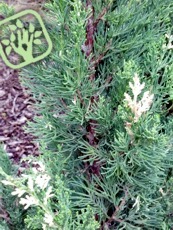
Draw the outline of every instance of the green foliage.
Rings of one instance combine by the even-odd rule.
[[[8,4],[4,3],[1,2],[0,5],[0,10],[1,14],[5,17],[9,17],[13,15],[14,14],[14,10],[12,6],[11,8]]]
[[[21,229],[24,223],[23,220],[24,215],[25,217],[25,212],[19,206],[16,197],[12,196],[11,193],[13,190],[13,189],[1,184],[0,187],[0,198],[1,196],[0,203],[0,211],[1,215],[0,222],[0,229],[5,230],[12,229]],[[15,178],[17,175],[17,168],[13,166],[9,159],[7,155],[3,150],[1,147],[0,152],[1,159],[0,164],[1,170],[3,170],[3,172],[9,175],[13,175]],[[1,180],[5,177],[0,174],[0,180]]]
[[[149,230],[172,229],[173,225],[172,214],[173,210],[172,199],[173,142],[172,93],[173,84],[172,25],[172,17],[173,5],[172,0],[164,1],[160,0],[152,1],[121,0],[117,1],[102,0],[92,1],[95,21],[99,18],[95,33],[93,50],[90,56],[85,56],[86,26],[91,14],[90,10],[86,10],[86,1],[75,0],[71,1],[56,0],[46,4],[49,21],[45,23],[54,46],[52,53],[42,61],[29,66],[22,71],[21,78],[23,85],[27,87],[37,101],[36,108],[38,115],[30,125],[28,129],[37,136],[40,143],[40,150],[42,154],[38,160],[43,161],[51,178],[50,183],[54,196],[50,198],[47,207],[39,205],[27,210],[26,219],[23,215],[27,229],[39,229],[44,222],[45,209],[50,211],[57,229],[69,230],[106,229]],[[138,94],[139,102],[147,91],[155,95],[148,109],[142,112],[137,121],[134,120],[134,112],[131,107],[137,106],[137,101],[130,107],[124,94],[134,97],[132,85],[133,79],[137,73],[141,84],[145,83],[143,91]],[[21,188],[25,185],[20,179],[17,186]],[[45,193],[40,192],[37,197],[40,201]],[[104,16],[99,15],[107,6]],[[28,172],[34,180],[34,173]],[[35,35],[36,41],[39,34],[39,30]],[[95,80],[90,80],[93,73]],[[93,62],[99,60],[95,67]],[[31,223],[34,218],[36,224]],[[32,25],[29,30],[33,31]]]
[[[7,17],[9,17],[13,15],[14,14],[14,10],[11,6],[10,8],[6,3],[0,3],[0,8],[1,16],[5,19]],[[3,25],[1,25],[1,29],[0,34],[2,36],[7,33],[7,28],[5,24]]]
[[[74,229],[81,230],[81,229],[90,230],[94,230],[99,228],[99,224],[98,223],[93,221],[94,217],[93,219],[94,214],[92,209],[88,206],[86,210],[84,209],[80,210],[81,214],[77,213],[77,218],[76,225]]]
[[[26,226],[26,229],[34,229],[32,230],[42,229],[42,225],[43,219],[42,221],[43,217],[42,219],[43,214],[42,210],[38,207],[36,208],[32,208],[28,210],[27,215],[24,221]]]
[[[30,89],[34,96],[39,101],[37,105],[38,113],[42,116],[34,118],[36,123],[30,125],[30,130],[35,133],[50,152],[50,155],[43,155],[52,171],[66,175],[63,179],[66,185],[72,192],[69,198],[71,206],[72,218],[76,217],[75,212],[90,205],[92,212],[98,216],[98,221],[104,229],[169,229],[173,224],[170,215],[172,207],[170,202],[171,196],[165,197],[161,191],[167,192],[165,186],[170,187],[168,181],[171,176],[173,162],[172,141],[172,132],[169,124],[172,123],[171,109],[172,103],[172,63],[173,59],[172,50],[167,48],[168,41],[164,34],[171,34],[172,19],[171,14],[173,7],[172,1],[133,1],[92,1],[96,19],[106,4],[111,6],[98,24],[94,42],[94,50],[93,57],[98,58],[103,52],[107,53],[97,67],[94,81],[90,83],[89,76],[91,75],[90,58],[86,58],[81,48],[86,38],[86,22],[89,12],[85,11],[85,2],[75,1],[68,3],[62,0],[48,4],[52,27],[49,31],[54,47],[52,54],[41,63],[31,66],[24,70],[21,79]],[[124,101],[124,92],[132,93],[129,85],[136,72],[141,82],[145,82],[145,91],[149,91],[154,94],[154,100],[149,111],[141,116],[138,122],[132,122],[132,113]],[[89,144],[86,137],[90,121],[96,121],[95,134],[99,140],[96,147]],[[91,103],[91,97],[99,97],[97,103]],[[130,130],[126,126],[127,122],[131,122]],[[94,163],[99,176],[94,171]],[[111,81],[107,83],[108,77],[112,77]]]

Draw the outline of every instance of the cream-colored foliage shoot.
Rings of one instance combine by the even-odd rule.
[[[140,93],[141,95],[143,88],[144,90],[145,84],[146,83],[142,83],[141,85],[139,78],[136,72],[133,78],[133,83],[130,82],[129,85],[132,90],[133,96],[133,98],[127,93],[124,94],[125,98],[125,100],[130,108],[134,115],[134,122],[137,122],[142,115],[143,113],[147,112],[150,108],[153,101],[154,96],[152,93],[151,95],[149,91],[144,92],[142,99],[138,101],[138,97]]]

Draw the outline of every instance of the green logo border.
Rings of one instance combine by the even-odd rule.
[[[32,62],[28,62],[26,61],[21,63],[17,65],[10,63],[6,56],[6,55],[3,50],[2,45],[0,45],[0,55],[7,66],[8,66],[13,69],[18,69],[23,67],[29,64],[34,63],[38,61],[39,61],[44,58],[50,54],[53,47],[52,42],[47,31],[45,26],[40,15],[35,11],[33,10],[25,10],[23,11],[18,13],[8,18],[1,21],[0,22],[0,26],[1,26],[5,23],[18,18],[24,16],[28,14],[30,14],[34,15],[40,24],[44,35],[48,44],[48,48],[46,52],[45,52],[39,56],[34,58]]]

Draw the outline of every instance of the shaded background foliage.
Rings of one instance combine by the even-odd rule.
[[[173,74],[172,61],[172,49],[168,49],[169,38],[164,37],[172,33],[172,15],[173,5],[172,1],[151,1],[147,0],[141,1],[131,0],[111,1],[107,0],[87,1],[75,1],[56,0],[46,5],[49,20],[45,22],[54,45],[52,53],[42,61],[23,69],[21,75],[21,81],[24,86],[29,88],[31,93],[38,103],[34,106],[37,112],[34,123],[30,123],[29,131],[37,136],[43,152],[42,157],[45,161],[56,185],[56,176],[60,175],[65,187],[70,189],[70,205],[73,220],[77,220],[76,211],[81,212],[81,208],[91,207],[94,217],[99,223],[101,229],[171,229],[173,224],[172,214],[173,210],[172,204],[172,168],[173,162],[172,139],[172,78]],[[154,95],[154,100],[150,111],[142,116],[137,123],[133,123],[132,130],[135,138],[132,142],[125,125],[132,114],[124,102],[124,92],[130,92],[129,81],[131,82],[136,72],[139,76],[141,82],[145,82],[145,90],[151,91]],[[83,215],[78,229],[88,229],[82,227],[87,217]],[[70,219],[65,228],[70,229]]]

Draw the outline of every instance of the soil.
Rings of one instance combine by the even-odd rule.
[[[12,69],[5,65],[2,59],[0,57],[0,141],[12,162],[18,165],[19,167],[18,173],[20,174],[25,167],[27,167],[27,161],[20,161],[29,155],[38,156],[38,144],[35,137],[30,133],[26,132],[27,121],[32,121],[35,114],[34,109],[34,101],[31,95],[27,94],[27,89],[21,86],[19,79],[20,70],[16,70]],[[24,8],[21,7],[27,7],[36,10],[40,9],[41,5],[44,1],[27,0],[24,5],[22,0],[0,0],[0,2],[4,2],[8,4],[13,6],[16,12]],[[15,54],[10,54],[11,63],[14,63],[18,61]],[[2,18],[0,16],[0,20],[4,19],[3,15]]]
[[[20,164],[20,160],[29,155],[38,156],[38,143],[35,142],[35,137],[31,133],[27,133],[24,129],[25,129],[28,121],[32,121],[35,114],[34,111],[34,101],[31,95],[26,94],[27,89],[23,88],[22,87],[19,80],[19,70],[15,70],[10,68],[5,65],[1,58],[0,61],[0,141],[3,145],[5,150],[13,162],[20,165],[20,170],[25,167],[26,161]],[[18,61],[13,53],[10,58],[16,61]]]

